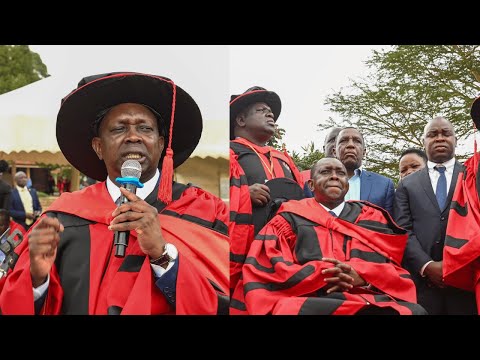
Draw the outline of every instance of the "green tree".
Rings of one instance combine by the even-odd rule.
[[[310,169],[316,162],[324,157],[324,153],[316,148],[315,150],[315,145],[313,141],[306,146],[302,148],[303,153],[301,154],[294,151],[292,153],[292,158],[295,164],[300,171]]]
[[[0,94],[8,92],[29,84],[36,81],[49,76],[46,65],[42,61],[39,54],[31,51],[27,45],[0,45]]]
[[[342,119],[336,122],[332,117],[324,124],[317,125],[321,129],[327,129],[333,126],[352,126],[358,128],[365,137],[367,150],[367,165],[368,169],[396,179],[398,175],[398,158],[401,151],[409,147],[423,147],[422,142],[423,129],[426,123],[435,116],[443,116],[452,122],[459,140],[464,139],[473,133],[473,123],[470,116],[470,108],[473,100],[480,91],[480,45],[408,46],[391,46],[375,52],[366,63],[370,70],[366,78],[351,81],[348,87],[343,88],[327,97],[325,104],[334,112]],[[458,159],[465,159],[471,153],[457,153]]]
[[[278,150],[282,151],[283,149],[283,144],[282,142],[283,136],[285,133],[285,129],[278,127],[277,126],[274,134],[267,143],[267,145],[272,147]]]

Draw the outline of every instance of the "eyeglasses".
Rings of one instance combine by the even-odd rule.
[[[262,108],[254,110],[258,113],[260,113],[267,114],[272,113],[272,110],[269,108],[264,107]]]

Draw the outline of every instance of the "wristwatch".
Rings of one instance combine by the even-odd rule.
[[[166,265],[171,261],[172,261],[176,259],[178,255],[178,251],[176,247],[172,244],[167,242],[164,246],[164,251],[161,255],[161,256],[156,259],[150,260],[150,263],[156,265],[164,267]]]

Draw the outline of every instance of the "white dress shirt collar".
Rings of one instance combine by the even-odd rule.
[[[144,188],[137,188],[136,195],[143,200],[153,191],[157,183],[160,176],[159,170],[157,168],[155,175],[151,179],[144,183]],[[111,181],[107,175],[106,185],[107,183],[107,189],[114,202],[122,195],[119,188],[115,183]]]
[[[428,165],[429,172],[431,172],[435,171],[434,167],[438,165],[442,165],[445,166],[447,172],[453,172],[453,170],[455,163],[455,157],[453,157],[453,158],[443,163],[435,163],[429,160],[428,162],[427,160],[427,167]]]
[[[319,203],[327,212],[332,211],[337,215],[337,217],[339,216],[343,209],[345,205],[345,202],[342,202],[342,203],[333,209],[330,209],[325,206],[321,203]]]

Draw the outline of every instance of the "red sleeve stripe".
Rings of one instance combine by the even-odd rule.
[[[315,267],[311,265],[307,265],[284,282],[280,283],[269,283],[251,282],[244,285],[244,296],[250,291],[259,289],[263,289],[269,291],[276,291],[288,289],[294,287],[300,283],[315,272]]]
[[[238,213],[234,211],[230,211],[230,221],[234,222],[238,225],[251,225],[252,223],[252,215],[247,213]]]
[[[451,210],[455,210],[457,213],[459,215],[463,217],[467,216],[468,214],[468,204],[466,201],[465,206],[461,206],[457,201],[453,201],[452,199],[450,211]]]
[[[395,234],[399,234],[403,235],[407,231],[391,223],[387,224],[382,223],[377,221],[367,220],[361,220],[357,222],[357,225],[367,229],[370,230],[385,234],[389,234],[390,235]]]
[[[246,175],[241,175],[240,178],[232,177],[230,180],[230,186],[239,187],[243,186],[244,185],[248,186],[248,181]]]
[[[208,280],[209,282],[217,293],[217,315],[228,315],[229,313],[229,308],[230,298],[224,292],[216,283],[209,279]]]
[[[262,272],[267,273],[275,273],[275,269],[274,266],[279,263],[285,264],[287,266],[291,266],[294,264],[293,263],[289,261],[285,261],[283,257],[275,257],[270,259],[271,262],[273,266],[269,268],[262,265],[253,257],[248,257],[245,261],[244,263],[252,266],[256,269]]]
[[[118,272],[139,272],[144,262],[146,256],[142,255],[126,255],[119,269],[118,268]]]
[[[240,254],[235,254],[231,252],[230,253],[230,262],[238,263],[240,264],[244,264],[246,259],[246,255]]]
[[[412,315],[425,315],[426,313],[424,309],[419,305],[415,303],[408,302],[402,301],[397,301],[397,304],[407,308],[411,311]]]
[[[265,234],[259,233],[255,236],[254,240],[264,241],[269,240],[273,240],[277,241],[278,240],[278,236],[270,234]]]
[[[342,295],[341,293],[334,293],[318,298],[312,297],[308,297],[299,310],[298,315],[331,315],[339,308],[340,308],[345,301],[345,298],[341,299],[337,298],[339,294]]]
[[[244,303],[240,301],[235,299],[231,299],[230,303],[230,307],[238,310],[245,311],[247,310],[245,303]]]
[[[364,251],[357,249],[352,249],[350,253],[350,257],[353,258],[358,258],[368,262],[377,263],[386,263],[390,262],[390,260],[378,253],[374,252],[370,252]]]
[[[295,246],[295,254],[299,264],[304,264],[310,261],[321,260],[323,256],[320,246],[320,242],[315,228],[318,224],[293,213],[284,212],[280,214],[289,224],[297,236],[297,240]]]
[[[187,214],[182,214],[175,212],[171,210],[163,210],[162,214],[171,216],[195,223],[199,225],[203,226],[228,236],[228,226],[223,222],[217,219],[213,222],[205,220],[195,216]]]
[[[373,296],[375,300],[375,302],[379,303],[383,302],[387,302],[392,301],[393,298],[389,296],[386,294],[374,294]]]
[[[467,242],[468,244],[468,240],[457,238],[447,235],[446,234],[445,241],[445,246],[449,246],[454,248],[459,249],[465,245]]]

